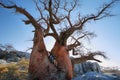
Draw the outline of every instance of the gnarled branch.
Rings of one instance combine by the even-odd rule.
[[[69,28],[62,32],[61,33],[60,37],[62,40],[61,44],[62,42],[65,46],[65,43],[67,40],[75,31],[82,30],[85,24],[89,21],[95,20],[99,20],[103,18],[111,16],[111,15],[108,11],[108,9],[118,0],[112,0],[110,3],[106,4],[102,7],[103,8],[99,10],[97,14],[92,14],[84,17],[80,19],[79,17],[81,16],[78,16],[79,20],[78,18],[79,21],[77,23],[73,24],[71,24],[71,22],[69,22],[69,20],[68,18],[68,23],[69,23],[70,23],[70,26]],[[65,10],[67,10],[69,13],[70,11],[68,11],[68,9],[65,8]],[[67,17],[71,18],[68,16],[67,16]]]
[[[29,20],[27,21],[23,21],[26,23],[24,24],[33,23],[31,24],[35,27],[33,28],[40,28],[40,26],[33,17],[32,17],[30,13],[29,13],[24,9],[20,7],[19,7],[16,5],[9,6],[5,5],[4,4],[0,2],[0,5],[5,8],[10,9],[16,9],[16,12],[18,12],[26,16]],[[28,23],[28,21],[29,21],[29,22]]]
[[[100,56],[101,56],[106,59],[107,58],[105,54],[102,54],[104,53],[99,51],[97,52],[88,52],[88,54],[80,57],[78,58],[71,58],[72,63],[75,64],[81,63],[86,61],[89,60],[93,60],[99,62],[103,62],[98,59],[94,58],[94,57],[99,55]]]

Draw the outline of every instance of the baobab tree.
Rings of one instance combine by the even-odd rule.
[[[94,56],[99,55],[104,57],[105,58],[107,57],[101,52],[100,51],[92,52],[89,51],[86,55],[83,55],[83,54],[80,49],[81,49],[82,43],[80,40],[87,37],[93,36],[93,33],[92,33],[88,31],[84,31],[84,27],[87,23],[87,22],[100,20],[106,17],[112,16],[109,12],[110,8],[114,5],[113,4],[117,2],[119,0],[112,0],[112,1],[108,3],[104,3],[104,5],[94,14],[90,14],[85,16],[81,16],[81,15],[79,12],[78,14],[75,21],[74,20],[72,17],[74,12],[78,6],[78,4],[79,0],[74,0],[70,3],[66,1],[62,0],[33,0],[33,1],[35,4],[38,11],[39,16],[40,15],[37,19],[33,16],[25,9],[16,5],[17,4],[6,5],[5,3],[1,2],[0,3],[1,7],[8,9],[15,9],[16,11],[17,12],[27,17],[27,20],[23,20],[23,22],[27,25],[31,23],[35,30],[33,31],[34,33],[33,46],[30,59],[29,68],[29,75],[31,80],[72,80],[73,74],[73,70],[74,64],[84,62],[88,60],[94,60],[98,62],[102,62],[101,61],[95,58],[94,57]],[[44,41],[44,38],[48,37],[48,36],[52,37],[55,39],[55,43],[52,49],[48,54],[48,51],[46,49]],[[79,58],[70,58],[69,55],[70,51],[72,51],[73,55],[81,53]],[[48,55],[52,56],[52,59],[54,56],[54,62],[52,62],[56,64],[52,64],[49,59]],[[69,37],[75,41],[68,44]],[[77,37],[76,35],[77,33]]]

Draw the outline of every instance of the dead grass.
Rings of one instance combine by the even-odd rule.
[[[0,65],[0,80],[27,80],[28,76],[28,70],[29,60],[27,60],[23,58],[24,59],[22,59],[17,63],[1,64]]]

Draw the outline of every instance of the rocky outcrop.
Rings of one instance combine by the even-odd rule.
[[[95,63],[91,62],[86,62],[82,63],[76,64],[74,66],[74,75],[77,75],[75,76],[80,75],[81,75],[88,72],[94,72],[101,73],[100,67],[98,63],[94,62]]]
[[[17,62],[20,61],[20,58],[18,57],[13,57],[9,58],[5,61],[7,61],[7,63],[13,62]]]
[[[29,59],[30,58],[30,54],[26,52],[18,51],[16,52],[17,56],[18,57],[22,58],[23,57]]]
[[[92,72],[88,72],[82,75],[80,75],[74,78],[73,80],[120,80],[120,76],[116,75],[107,75],[102,73]]]
[[[7,64],[6,60],[0,59],[0,64]]]
[[[94,62],[95,63],[91,62],[86,62],[82,63],[76,64],[74,66],[74,76],[73,80],[120,80],[120,76],[119,76],[116,74],[106,74],[102,73],[100,67],[98,63]]]
[[[30,58],[30,54],[25,52],[19,51],[12,51],[6,52],[8,51],[2,51],[4,50],[0,49],[0,59],[3,59],[7,61],[7,63],[12,62],[18,62],[20,59],[21,58],[29,59]]]
[[[0,59],[4,59],[4,58],[6,54],[6,52],[1,49],[0,50]]]

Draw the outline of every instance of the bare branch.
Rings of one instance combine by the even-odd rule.
[[[81,58],[72,58],[71,60],[73,64],[81,63],[84,62],[88,60],[93,60],[99,62],[103,62],[99,60],[94,58],[94,57],[99,55],[100,56],[101,56],[106,59],[107,57],[103,54],[104,53],[99,51],[97,52],[90,52],[85,56],[86,55],[79,57]]]
[[[65,12],[66,10],[68,14],[67,14],[66,18],[70,26],[70,27],[74,27],[73,26],[70,19],[72,17],[70,16],[72,11],[74,10],[77,5],[77,0],[74,0],[74,2],[71,2],[71,8],[69,9],[66,8],[67,4],[68,3],[65,3],[64,8]]]
[[[69,36],[70,37],[75,31],[80,30],[82,30],[83,26],[84,28],[85,23],[86,23],[92,20],[99,20],[106,17],[111,16],[111,14],[106,11],[118,0],[113,0],[109,3],[104,5],[101,10],[99,10],[97,14],[92,14],[82,18],[81,20],[79,17],[79,21],[73,25],[72,24],[68,16],[66,17],[69,19],[67,19],[70,25],[70,28],[62,32],[61,33],[61,39],[63,39],[63,43],[65,44],[65,43]],[[66,10],[67,2],[64,6],[64,9],[69,12],[69,11],[67,8]],[[79,14],[79,16],[80,16],[80,15]]]
[[[40,26],[36,21],[30,14],[30,12],[29,14],[26,10],[15,5],[10,6],[4,5],[4,4],[0,2],[0,5],[5,8],[10,9],[16,9],[16,12],[18,12],[26,16],[29,20],[27,21],[23,21],[26,23],[24,24],[33,23],[31,24],[35,27],[33,28],[40,28]],[[29,21],[29,22],[28,23],[28,21]]]
[[[31,21],[29,20],[22,20],[26,25],[31,23]]]
[[[53,3],[52,2],[51,0],[49,2],[48,7],[46,1],[38,1],[44,5],[44,9],[47,10],[49,12],[49,16],[47,16],[47,18],[43,16],[44,15],[42,9],[38,6],[38,2],[37,1],[34,1],[35,4],[39,12],[41,17],[38,21],[43,20],[47,26],[47,29],[44,29],[44,37],[46,37],[46,36],[51,36],[54,37],[55,39],[58,39],[57,35],[58,36],[56,29],[55,29],[53,24],[58,24],[59,23],[59,19],[56,14],[53,13],[53,8],[52,8]],[[53,33],[49,33],[50,30],[50,28],[52,29]],[[59,3],[60,1],[59,1],[58,2],[56,1],[56,4],[61,4]],[[57,7],[56,7],[57,9],[60,7],[57,5]],[[53,34],[54,33],[54,34]]]
[[[42,0],[37,0],[44,5],[44,9],[47,10],[48,10],[47,2],[49,1],[45,0],[44,1]]]
[[[26,51],[26,52],[33,49],[32,46],[30,49],[29,47]]]
[[[54,2],[51,1],[53,0],[49,0],[49,2],[45,1],[41,1],[41,0],[38,1],[44,5],[44,9],[49,13],[47,17],[47,18],[42,15],[44,15],[42,10],[39,6],[37,1],[34,0],[34,2],[36,6],[38,11],[39,11],[40,15],[40,20],[39,18],[37,22],[38,22],[43,20],[47,26],[47,29],[44,29],[44,37],[48,36],[53,36],[57,41],[58,37],[58,34],[55,28],[54,24],[59,24],[63,19],[64,21],[65,17],[58,17],[57,14],[58,10],[60,6],[60,0],[56,1],[58,0],[54,0]],[[50,27],[53,32],[52,35],[51,34],[50,32],[49,34],[50,29]],[[54,10],[55,8],[55,12]],[[54,36],[53,34],[54,32]]]
[[[76,38],[72,36],[71,36],[73,40],[74,38],[75,42],[74,43],[67,46],[68,51],[72,50],[77,47],[81,45],[80,41],[79,40],[86,37],[88,38],[89,36],[93,36],[95,34],[87,32],[82,32],[83,35],[78,37],[79,38]]]
[[[54,33],[46,33],[44,36],[44,37],[51,36],[55,39],[57,39],[57,38]]]
[[[60,7],[60,0],[54,0],[54,4],[53,4],[55,12],[53,13],[56,14],[57,14],[58,10]]]
[[[71,36],[75,41],[74,43],[67,46],[68,51],[69,51],[77,47],[78,45],[79,47],[81,43],[79,41],[79,37],[77,40],[75,37]]]
[[[39,12],[41,17],[38,21],[43,20],[44,20],[47,26],[47,29],[44,29],[44,37],[46,37],[46,36],[49,32],[50,31],[50,27],[49,20],[44,17],[42,11],[38,5],[38,2],[34,0],[34,4],[35,3],[37,8]],[[45,1],[44,4],[45,6]]]
[[[109,10],[114,3],[118,1],[119,0],[113,0],[109,3],[108,4],[104,4],[104,6],[100,9],[102,10],[99,10],[97,14],[92,14],[82,18],[82,24],[81,22],[80,20],[79,26],[83,25],[82,26],[87,22],[91,20],[99,20],[106,17],[113,16],[108,12],[106,11]]]
[[[52,0],[49,0],[49,11],[48,9],[50,17],[49,19],[49,23],[52,30],[57,38],[56,40],[58,40],[58,34],[53,24],[55,23],[53,23],[52,10]]]
[[[48,22],[48,20],[44,17],[41,9],[38,5],[38,2],[34,0],[35,5],[36,5],[38,11],[39,11],[41,18],[37,21],[42,20],[44,20],[45,21],[47,25],[49,25]]]

